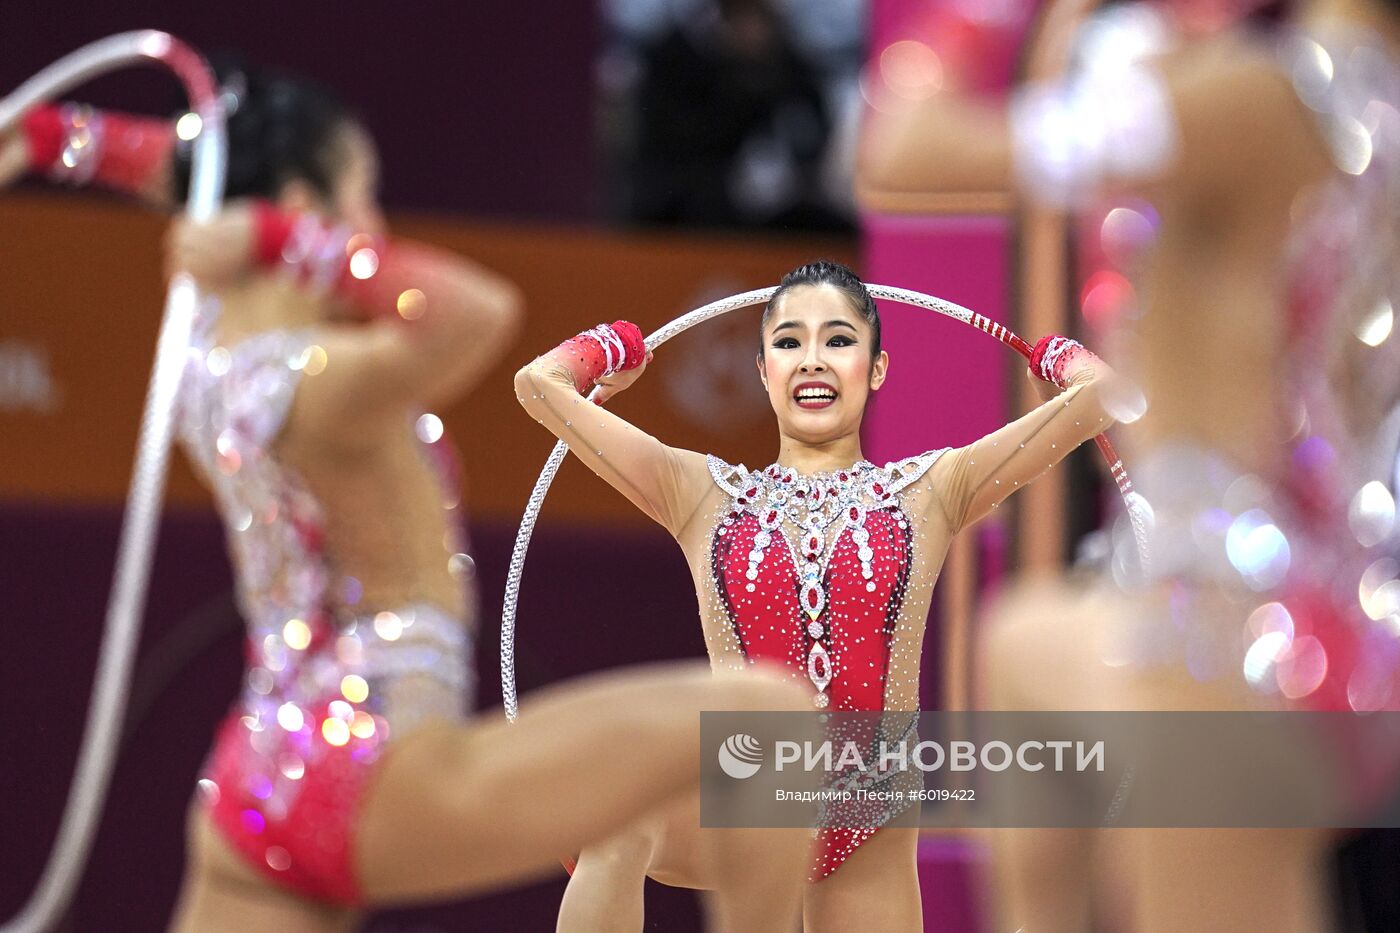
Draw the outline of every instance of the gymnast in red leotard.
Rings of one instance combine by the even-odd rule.
[[[440,421],[423,410],[458,397],[497,361],[520,311],[517,288],[460,256],[386,235],[375,195],[377,161],[370,135],[333,97],[298,78],[244,68],[220,71],[229,118],[229,203],[209,224],[177,220],[168,239],[169,268],[193,274],[202,292],[180,395],[178,434],[223,518],[247,637],[243,686],[214,741],[189,817],[188,869],[173,928],[201,933],[259,930],[342,931],[357,928],[362,910],[481,891],[551,871],[559,846],[584,847],[697,786],[698,709],[799,709],[805,699],[793,685],[771,676],[718,679],[700,664],[605,676],[528,697],[515,724],[469,717],[472,625],[471,562],[458,526],[459,495]],[[173,123],[66,106],[33,110],[19,133],[0,137],[0,185],[26,170],[112,187],[165,206],[179,199],[182,165]],[[797,916],[805,845],[771,833],[723,856],[728,872],[711,917],[727,933],[781,930]]]
[[[951,538],[1110,423],[1100,397],[1110,370],[1075,342],[1053,337],[1041,341],[1031,365],[1048,400],[1037,409],[966,447],[930,451],[880,467],[862,458],[859,431],[867,399],[885,381],[889,357],[880,347],[879,313],[863,283],[845,266],[820,261],[790,272],[764,312],[757,366],[779,424],[778,461],[759,471],[666,445],[601,408],[585,403],[583,395],[625,348],[641,345],[640,331],[626,321],[583,334],[521,369],[515,380],[521,404],[591,468],[675,536],[691,567],[711,663],[719,670],[763,659],[781,661],[810,693],[814,707],[837,710],[918,710],[918,661],[931,594]],[[914,929],[921,911],[915,866],[915,830],[821,827],[806,899],[808,929]],[[690,855],[697,822],[691,811],[654,821],[581,856],[561,911],[560,930],[594,929],[607,916],[615,925],[640,927],[643,876],[703,888],[710,868]],[[634,381],[641,369],[601,377],[604,399]]]

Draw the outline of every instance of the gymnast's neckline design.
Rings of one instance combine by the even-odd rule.
[[[879,684],[887,678],[889,640],[907,585],[911,543],[909,518],[901,507],[903,491],[929,469],[946,448],[878,467],[864,459],[846,469],[805,475],[776,463],[758,472],[730,465],[712,455],[706,459],[713,480],[731,499],[729,512],[715,526],[711,552],[711,572],[736,636],[748,659],[773,656],[805,672],[815,691],[813,701],[817,708],[828,708],[835,692],[837,709],[870,709],[881,698],[864,696],[865,706],[851,696],[842,659],[850,632],[837,626],[854,611],[848,602],[870,600],[888,607],[882,630],[885,642]],[[766,646],[754,642],[760,628]]]

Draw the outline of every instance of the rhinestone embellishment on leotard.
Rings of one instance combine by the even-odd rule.
[[[711,474],[732,496],[731,509],[718,533],[732,526],[745,511],[756,518],[760,529],[754,536],[744,572],[746,592],[753,593],[766,552],[778,541],[789,547],[797,577],[799,626],[807,637],[805,673],[815,689],[814,702],[819,709],[830,705],[829,687],[839,670],[830,627],[823,617],[829,603],[828,582],[829,561],[842,532],[849,530],[867,592],[875,592],[874,553],[866,526],[867,510],[896,505],[897,483],[890,474],[907,464],[892,464],[882,469],[864,460],[845,470],[807,476],[777,465],[739,477],[737,484],[727,480],[728,466],[711,457]],[[796,545],[782,528],[785,522],[798,531]]]

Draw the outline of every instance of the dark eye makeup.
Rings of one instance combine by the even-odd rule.
[[[829,338],[826,345],[833,348],[842,348],[856,345],[857,341],[852,337],[842,334],[838,334]],[[779,337],[773,341],[772,347],[776,349],[794,349],[800,346],[797,339],[790,337]]]

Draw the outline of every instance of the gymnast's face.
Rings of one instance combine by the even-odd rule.
[[[379,236],[385,235],[386,225],[378,200],[380,174],[378,152],[369,133],[357,123],[347,123],[340,133],[341,167],[334,180],[331,193],[331,208],[339,220],[356,232]]]
[[[801,285],[784,293],[763,331],[763,351],[757,359],[759,372],[783,434],[802,443],[819,444],[858,432],[869,395],[884,382],[889,358],[883,350],[871,358],[872,329],[841,291],[828,285]]]

